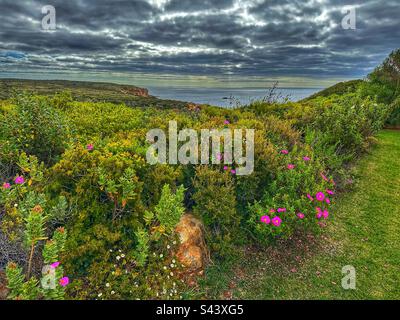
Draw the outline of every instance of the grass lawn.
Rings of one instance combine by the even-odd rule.
[[[356,183],[351,192],[340,194],[336,203],[332,206],[330,219],[323,233],[317,236],[307,235],[300,235],[266,248],[244,248],[238,256],[222,264],[210,267],[200,285],[200,294],[209,298],[236,299],[400,299],[400,131],[384,130],[378,136],[378,142],[367,156],[362,158],[355,169]],[[342,266],[353,265],[356,271],[356,290],[346,290],[341,287],[342,276]]]

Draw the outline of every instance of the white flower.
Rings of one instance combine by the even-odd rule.
[[[111,250],[110,248],[109,252],[113,252],[112,248]]]
[[[117,256],[116,259],[119,260],[122,258],[119,256]]]
[[[121,254],[121,257],[124,258],[125,256],[125,254]]]
[[[175,246],[177,242],[175,241],[173,241],[173,243]]]
[[[14,207],[18,207],[18,204],[14,204]]]
[[[162,268],[165,270],[167,270],[167,267],[165,266]]]
[[[160,258],[163,258],[163,254],[160,254]]]
[[[172,269],[173,267],[174,269],[174,264],[173,263],[170,265]]]
[[[114,295],[115,293],[115,291],[111,291],[111,294]]]
[[[106,287],[110,287],[110,284],[108,283],[106,283]]]
[[[101,297],[102,295],[102,293],[100,293],[99,292],[98,297]]]
[[[167,245],[167,249],[170,249],[171,248],[170,245]]]
[[[173,272],[170,272],[170,275],[173,276],[174,275]]]
[[[175,259],[174,260],[173,258],[172,263],[176,264],[174,263],[176,262]]]

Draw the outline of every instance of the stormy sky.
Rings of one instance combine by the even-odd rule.
[[[144,83],[184,84],[220,86],[262,86],[278,79],[282,85],[303,87],[322,86],[342,80],[364,77],[393,50],[400,46],[400,0],[224,0],[95,0],[56,0],[0,0],[0,77],[25,77],[117,80]],[[44,5],[53,5],[56,10],[56,31],[42,30],[42,19],[45,15],[41,10]],[[346,6],[356,7],[356,29],[342,29],[342,20],[346,13]]]

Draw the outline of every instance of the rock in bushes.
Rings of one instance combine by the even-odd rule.
[[[187,267],[187,271],[202,271],[209,259],[209,254],[205,243],[204,234],[204,227],[200,220],[196,219],[192,214],[186,214],[182,216],[175,230],[179,236],[181,244],[180,245],[177,253],[177,257],[182,264]]]

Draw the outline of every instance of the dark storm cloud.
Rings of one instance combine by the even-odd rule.
[[[24,69],[102,71],[214,75],[260,76],[357,77],[365,75],[392,50],[400,46],[400,2],[396,0],[381,1],[377,0],[292,0],[208,0],[204,1],[182,0],[137,0],[129,1],[89,0],[29,1],[0,0],[0,70]],[[57,31],[45,31],[41,29],[41,7],[47,4],[53,5],[57,11]],[[340,26],[345,13],[341,10],[347,5],[357,5],[357,30],[345,30]]]

